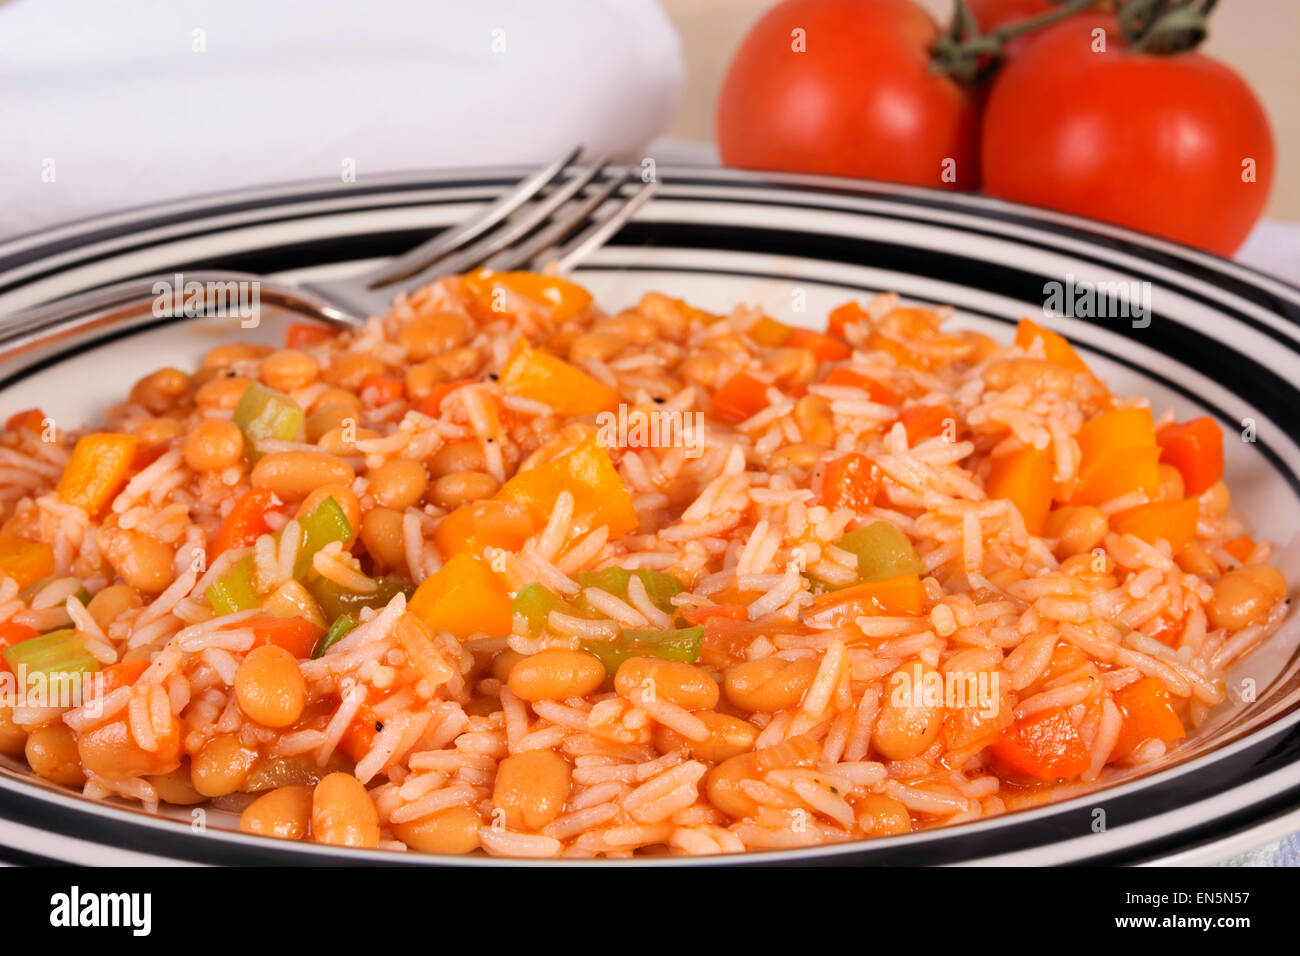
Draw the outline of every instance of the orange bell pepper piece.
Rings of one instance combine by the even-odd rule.
[[[27,430],[39,432],[42,430],[46,416],[38,407],[16,413],[7,419],[4,426],[5,431],[14,431]]]
[[[811,352],[819,362],[840,361],[850,358],[852,352],[851,348],[843,342],[826,334],[803,328],[794,328],[785,342],[786,347],[805,349]]]
[[[325,629],[312,622],[300,617],[281,617],[268,613],[258,613],[252,617],[226,625],[221,629],[236,630],[252,629],[254,636],[253,646],[274,645],[285,649],[300,659],[310,658],[316,646],[325,633]]]
[[[281,504],[277,496],[268,489],[250,489],[239,497],[220,527],[213,543],[209,549],[208,558],[209,564],[227,549],[249,547],[262,535],[271,532],[266,515]]]
[[[779,347],[786,344],[792,334],[795,330],[791,327],[767,316],[761,316],[746,332],[747,337],[760,347],[771,348]]]
[[[509,392],[545,403],[562,416],[590,415],[615,408],[619,402],[618,393],[586,373],[555,356],[534,348],[521,337],[507,359],[498,379],[500,385]]]
[[[415,406],[417,411],[434,419],[440,415],[443,401],[453,392],[462,387],[476,383],[474,379],[465,379],[456,381],[434,385],[428,394],[419,399]]]
[[[329,327],[310,323],[293,322],[286,329],[285,349],[298,349],[330,340],[336,337],[337,332]]]
[[[136,659],[113,664],[103,669],[98,676],[86,680],[86,699],[91,700],[104,696],[122,687],[133,685],[150,665],[150,661],[146,659]]]
[[[730,424],[737,424],[746,420],[768,406],[769,402],[766,394],[767,384],[747,372],[742,371],[735,374],[719,387],[712,397],[709,411],[715,418]]]
[[[602,525],[607,526],[612,539],[637,529],[639,522],[631,497],[607,453],[594,436],[586,439],[571,451],[554,460],[518,474],[507,482],[495,496],[499,500],[520,504],[530,513],[537,528],[544,526],[561,491],[569,491],[574,499],[573,529],[577,536]]]
[[[400,378],[382,375],[369,375],[362,381],[361,394],[366,402],[373,407],[380,407],[398,401],[404,397],[405,391],[404,381]]]
[[[534,521],[527,508],[517,502],[484,499],[460,507],[443,518],[434,532],[434,541],[444,558],[460,553],[481,555],[489,546],[517,552],[535,529]]]
[[[847,507],[859,513],[864,511],[873,505],[881,484],[882,473],[873,459],[858,453],[848,453],[828,463],[825,467],[822,496],[824,504],[832,510]]]
[[[1154,425],[1150,410],[1145,408],[1124,408],[1098,414],[1084,423],[1076,437],[1081,454],[1080,469],[1085,470],[1118,452],[1137,447],[1152,446],[1156,444]]]
[[[913,405],[901,410],[897,420],[903,424],[907,434],[909,445],[914,446],[920,442],[943,434],[950,421],[955,424],[957,420],[956,413],[946,405]]]
[[[0,622],[0,648],[11,646],[41,636],[41,632],[29,626],[10,621]],[[7,662],[0,655],[0,672],[13,673]]]
[[[1156,434],[1156,441],[1161,447],[1161,462],[1170,464],[1178,469],[1183,478],[1185,494],[1190,497],[1199,496],[1221,479],[1224,471],[1223,436],[1219,425],[1210,417],[1204,416],[1181,424],[1173,423],[1163,426]]]
[[[1199,512],[1199,504],[1197,498],[1185,498],[1175,500],[1159,501],[1126,510],[1112,516],[1110,520],[1110,529],[1118,534],[1132,534],[1153,545],[1159,538],[1168,541],[1173,554],[1177,554],[1195,537]]]
[[[855,301],[850,301],[834,308],[829,314],[827,325],[827,335],[843,340],[846,327],[852,325],[870,321],[870,315]]]
[[[678,608],[677,614],[693,626],[700,625],[712,619],[718,619],[743,622],[748,620],[748,610],[745,605],[725,604],[717,605],[689,605]]]
[[[1088,373],[1089,369],[1070,344],[1066,338],[1057,333],[1042,327],[1028,318],[1022,318],[1017,327],[1015,345],[1027,350],[1039,339],[1044,343],[1044,353],[1047,360],[1076,373]]]
[[[1059,707],[1036,713],[1017,722],[1003,732],[990,749],[999,761],[1007,768],[1022,774],[1044,780],[1055,780],[1077,776],[1090,766],[1090,758],[1088,749],[1078,731],[1071,722],[1066,711]]]
[[[1051,451],[1045,449],[1025,448],[995,458],[984,488],[990,499],[1009,499],[1018,509],[1030,534],[1041,535],[1052,500],[1054,485],[1054,471]]]
[[[498,290],[504,290],[523,297],[549,310],[552,320],[558,324],[568,321],[586,312],[593,301],[590,293],[576,284],[557,277],[528,272],[495,273],[480,269],[463,277],[463,285],[474,300],[474,314],[483,321],[498,318],[507,311],[501,307],[507,300],[499,296]]]
[[[77,440],[72,455],[56,487],[59,498],[65,502],[81,508],[93,517],[99,514],[127,481],[139,440],[133,435],[102,433],[86,435]]]
[[[498,637],[509,636],[512,628],[511,598],[504,584],[485,562],[465,554],[456,554],[437,572],[420,585],[408,604],[409,611],[420,618],[436,632],[447,631],[461,640],[479,632]]]
[[[888,405],[898,405],[901,401],[901,396],[891,388],[873,379],[841,366],[834,369],[824,380],[824,384],[835,386],[860,388],[868,392],[869,399],[873,402]]]
[[[867,344],[869,348],[886,352],[893,357],[899,366],[909,368],[925,370],[931,369],[933,365],[929,358],[910,349],[901,343],[887,336],[877,332],[873,332],[868,337]]]
[[[54,573],[55,565],[52,546],[44,542],[31,541],[14,535],[0,535],[0,573],[12,578],[21,590]]]
[[[804,625],[819,629],[838,627],[864,615],[911,616],[919,615],[924,607],[926,594],[918,574],[908,574],[874,581],[865,582],[817,596],[802,618]]]
[[[1225,543],[1223,547],[1230,555],[1243,564],[1247,563],[1255,550],[1256,544],[1254,540],[1248,536],[1242,535]]]
[[[1111,760],[1119,760],[1129,755],[1147,740],[1154,738],[1167,742],[1183,738],[1185,731],[1168,691],[1157,677],[1144,677],[1115,691],[1114,700],[1124,716],[1120,733],[1111,754]]]
[[[1072,504],[1098,505],[1125,494],[1141,490],[1150,498],[1155,497],[1159,482],[1158,470],[1159,448],[1153,445],[1125,449],[1082,471],[1079,482],[1070,498]]]

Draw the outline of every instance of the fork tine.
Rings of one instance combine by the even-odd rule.
[[[475,267],[483,261],[526,237],[541,225],[600,174],[608,164],[608,157],[604,157],[583,169],[514,219],[508,221],[500,228],[464,248],[456,250],[427,264],[425,270],[435,270],[440,273],[452,273],[466,271]]]
[[[484,210],[462,224],[447,229],[367,276],[364,281],[366,289],[375,289],[408,277],[425,269],[434,261],[477,237],[508,216],[552,182],[576,159],[583,147],[576,146],[542,169],[523,180],[516,188],[496,200]]]
[[[545,249],[555,246],[574,232],[612,195],[618,191],[631,175],[631,169],[624,169],[603,183],[593,193],[560,212],[553,223],[537,232],[522,243],[503,250],[484,263],[484,267],[499,271],[506,271],[530,262]]]
[[[543,250],[536,255],[532,263],[533,268],[540,268],[553,258],[559,271],[563,273],[569,271],[581,261],[598,249],[632,217],[654,194],[659,189],[659,182],[655,180],[645,184],[628,198],[621,207],[608,217],[593,224],[564,246],[556,250]]]

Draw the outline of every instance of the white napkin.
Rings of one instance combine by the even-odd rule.
[[[452,166],[541,163],[581,142],[588,156],[608,152],[630,161],[672,122],[684,73],[678,37],[655,0],[20,0],[0,4],[0,238],[131,206],[249,186],[377,174]]]

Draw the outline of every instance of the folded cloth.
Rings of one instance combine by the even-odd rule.
[[[119,0],[0,0],[0,130],[0,239],[125,207],[243,187],[325,178],[346,180],[437,167],[540,163],[582,143],[588,156],[606,153],[631,160],[672,122],[684,73],[678,36],[654,0]]]

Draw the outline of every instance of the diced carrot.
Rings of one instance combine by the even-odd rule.
[[[364,401],[372,407],[380,407],[401,400],[405,393],[404,380],[398,377],[381,375],[369,375],[363,380],[360,393]]]
[[[338,334],[336,330],[326,326],[309,323],[294,322],[289,325],[286,332],[285,345],[286,349],[297,349],[331,340]]]
[[[826,463],[822,484],[822,499],[826,506],[832,510],[845,507],[859,513],[864,512],[873,505],[881,484],[882,473],[873,459],[854,451]]]
[[[1054,473],[1052,453],[1048,450],[1029,447],[996,457],[984,487],[989,498],[1010,500],[1018,509],[1030,534],[1041,535],[1051,505],[1054,486]]]
[[[1185,730],[1173,704],[1170,693],[1157,677],[1145,677],[1115,690],[1114,699],[1123,716],[1120,733],[1111,754],[1111,760],[1123,759],[1148,740],[1155,738],[1167,742],[1185,737]]]
[[[355,762],[360,760],[373,748],[375,740],[383,726],[382,722],[368,704],[363,703],[358,709],[352,722],[344,732],[339,743],[339,748]]]
[[[619,401],[618,392],[560,358],[533,347],[521,337],[503,366],[497,382],[508,392],[545,403],[562,416],[592,415],[615,408]]]
[[[434,541],[443,557],[448,558],[456,554],[482,555],[487,547],[494,547],[513,552],[520,549],[534,530],[534,521],[528,510],[517,502],[484,499],[461,506],[443,518],[434,532]]]
[[[1168,541],[1173,554],[1177,555],[1195,536],[1199,511],[1199,502],[1195,497],[1155,502],[1129,509],[1114,515],[1110,519],[1110,529],[1118,534],[1132,534],[1153,545],[1159,538]]]
[[[325,629],[317,624],[300,617],[281,617],[268,613],[260,613],[251,617],[226,625],[222,629],[252,630],[254,634],[253,646],[272,645],[281,647],[300,659],[310,658],[321,637],[325,635]]]
[[[1015,340],[1016,345],[1028,351],[1037,339],[1044,343],[1044,353],[1047,360],[1077,373],[1085,373],[1089,371],[1088,367],[1077,354],[1066,338],[1055,332],[1043,328],[1028,318],[1022,318],[1018,325]]]
[[[98,515],[125,483],[130,472],[138,442],[136,435],[103,433],[85,435],[79,439],[56,487],[59,498],[65,502],[81,508],[93,517]]]
[[[838,306],[832,310],[828,317],[827,334],[839,339],[843,338],[847,326],[869,321],[871,316],[855,301],[851,301]]]
[[[1159,448],[1154,445],[1123,448],[1099,462],[1080,470],[1080,480],[1070,497],[1072,504],[1098,505],[1132,492],[1141,491],[1153,499],[1159,486],[1158,468]]]
[[[282,503],[269,489],[250,489],[239,497],[220,527],[213,543],[209,549],[208,558],[209,564],[227,549],[251,546],[261,535],[271,532],[267,519],[268,514]]]
[[[424,621],[435,632],[446,631],[461,639],[480,633],[495,637],[506,637],[512,632],[512,615],[511,597],[504,584],[485,561],[463,554],[456,554],[437,572],[422,582],[408,604],[409,611]]]
[[[99,677],[90,679],[87,688],[87,700],[92,700],[110,693],[122,687],[133,685],[150,665],[150,661],[146,659],[137,659],[120,662],[109,666],[101,671]]]
[[[886,352],[902,367],[925,370],[931,369],[934,365],[927,357],[916,352],[897,341],[881,333],[873,332],[868,337],[867,344],[869,348]]]
[[[11,621],[0,622],[0,647],[12,646],[34,638],[40,636],[41,632],[27,625]]]
[[[38,407],[13,414],[5,421],[4,431],[12,431],[28,430],[38,432],[42,430],[46,416]]]
[[[1076,645],[1061,640],[1053,650],[1048,666],[1040,676],[1037,683],[1042,684],[1048,683],[1085,665],[1090,659],[1085,652]]]
[[[730,424],[736,424],[746,420],[768,406],[769,402],[766,393],[768,385],[747,372],[742,371],[737,373],[727,380],[712,396],[710,411],[714,417]]]
[[[758,346],[766,348],[773,348],[785,345],[795,330],[791,327],[767,316],[763,316],[746,330],[746,335]]]
[[[463,379],[457,381],[435,384],[429,393],[418,400],[415,407],[422,414],[435,418],[440,415],[442,403],[451,393],[460,388],[474,383],[475,379]]]
[[[805,349],[811,352],[819,362],[840,361],[849,358],[853,352],[847,344],[826,334],[803,328],[794,328],[786,341],[786,347]]]
[[[1141,633],[1176,649],[1184,632],[1184,626],[1182,621],[1175,621],[1162,613],[1142,625]]]
[[[1017,722],[1003,732],[991,748],[992,753],[1007,769],[1042,780],[1056,780],[1077,776],[1090,766],[1090,757],[1088,748],[1064,708],[1056,707],[1033,714]]]
[[[824,384],[828,385],[860,388],[867,391],[871,401],[879,404],[896,405],[900,403],[902,399],[898,393],[888,386],[868,377],[841,366],[834,369],[824,380]]]
[[[964,681],[964,702],[959,706],[951,707],[944,718],[942,735],[945,746],[950,749],[964,749],[982,741],[990,743],[1013,722],[1014,716],[1008,683],[995,672],[963,672],[960,679]],[[982,692],[987,694],[987,699],[981,697]]]
[[[1224,549],[1238,561],[1244,564],[1248,562],[1256,547],[1255,541],[1248,536],[1243,535],[1224,543]]]
[[[517,474],[507,482],[496,495],[497,500],[515,502],[528,510],[537,530],[545,525],[561,492],[568,491],[575,501],[569,533],[578,536],[603,525],[608,528],[611,540],[637,529],[639,522],[631,496],[614,466],[608,452],[594,436],[586,439],[571,451],[553,460]]]
[[[718,618],[740,622],[748,621],[748,611],[745,605],[720,604],[718,605],[688,605],[679,608],[677,614],[693,626],[702,624],[712,619]]]
[[[912,405],[901,410],[897,420],[903,424],[907,434],[909,445],[914,446],[925,440],[944,434],[946,430],[951,428],[955,430],[957,421],[956,413],[946,405]]]
[[[863,615],[915,616],[920,614],[925,604],[925,589],[916,573],[866,582],[817,596],[802,618],[803,623],[811,628],[824,629],[844,625]]]
[[[31,541],[18,536],[5,534],[0,536],[0,573],[13,579],[21,590],[52,574],[56,568],[52,546],[44,542]]]
[[[1183,478],[1185,493],[1188,497],[1199,496],[1221,479],[1224,471],[1223,439],[1221,427],[1211,418],[1204,416],[1181,424],[1173,423],[1164,426],[1155,434],[1156,441],[1161,447],[1160,461],[1176,467]]]

